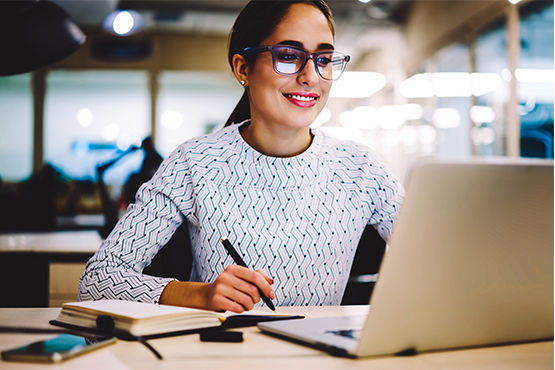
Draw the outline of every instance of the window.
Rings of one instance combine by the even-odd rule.
[[[4,77],[0,77],[0,178],[5,181],[16,182],[27,178],[32,174],[33,136],[33,107],[30,74],[23,74],[14,76]]]
[[[150,99],[148,89],[148,73],[141,71],[55,71],[48,75],[44,122],[45,142],[45,160],[67,176],[74,179],[96,179],[95,170],[97,165],[114,158],[133,145],[140,146],[142,140],[150,134]],[[141,156],[128,156],[107,172],[104,181],[113,185],[122,185],[130,174],[139,168],[142,160]]]
[[[435,56],[437,65],[436,88],[437,104],[432,115],[432,121],[438,130],[436,154],[440,156],[467,156],[471,154],[469,109],[470,111],[472,90],[467,88],[466,83],[470,69],[470,56],[468,46],[464,43],[456,43],[439,51]]]
[[[476,72],[491,74],[497,76],[497,81],[490,81],[493,85],[488,92],[477,96],[474,104],[470,111],[472,123],[472,141],[477,153],[481,155],[503,155],[505,151],[504,147],[505,127],[505,117],[510,91],[510,75],[507,51],[507,38],[505,20],[503,19],[480,31],[476,38]]]
[[[534,1],[520,8],[521,23],[520,27],[521,39],[521,50],[519,64],[516,72],[518,99],[520,104],[519,111],[521,118],[521,155],[527,157],[542,157],[553,158],[554,65],[554,6],[552,1]]]
[[[186,140],[210,132],[214,129],[223,126],[225,122],[240,99],[243,89],[229,72],[176,72],[169,71],[161,73],[158,80],[160,88],[157,105],[156,148],[164,158],[180,144]]]

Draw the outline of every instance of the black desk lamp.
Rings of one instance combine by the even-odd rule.
[[[54,63],[65,58],[77,50],[85,42],[85,36],[66,11],[57,5],[47,0],[2,0],[0,4],[0,76],[5,76],[26,73]]]

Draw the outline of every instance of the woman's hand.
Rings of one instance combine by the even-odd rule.
[[[240,313],[253,308],[255,304],[260,301],[260,296],[258,288],[270,299],[275,299],[275,295],[271,287],[273,280],[262,270],[254,271],[244,267],[236,265],[229,265],[216,279],[213,283],[179,282],[174,280],[168,284],[161,295],[159,303],[163,304],[183,306],[206,309],[217,311],[229,311]]]
[[[254,305],[261,300],[258,288],[270,299],[275,299],[275,295],[271,287],[273,280],[267,276],[263,270],[254,271],[244,267],[236,265],[230,265],[217,278],[214,282],[207,285],[204,290],[205,299],[207,308],[216,311],[231,311],[239,313],[253,309]]]

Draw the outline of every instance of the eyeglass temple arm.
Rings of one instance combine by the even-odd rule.
[[[271,47],[269,46],[255,46],[251,47],[248,47],[243,50],[242,55],[245,56],[251,56],[258,53],[271,50]]]

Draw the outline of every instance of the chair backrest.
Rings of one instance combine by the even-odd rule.
[[[172,237],[168,242],[158,253],[154,258],[149,266],[144,269],[143,273],[154,276],[163,277],[170,277],[175,278],[181,281],[189,281],[192,265],[192,256],[190,238],[186,220],[176,231]]]
[[[368,304],[374,285],[374,281],[363,281],[365,276],[377,274],[386,248],[386,243],[372,226],[367,226],[359,242],[350,274],[350,279],[341,303],[343,305]],[[192,265],[192,254],[187,222],[179,227],[170,240],[154,258],[149,266],[144,269],[143,273],[155,276],[176,278],[181,281],[189,281]]]
[[[377,276],[386,247],[386,243],[373,226],[368,225],[365,229],[359,242],[351,270],[349,280],[341,304],[344,305],[353,305],[366,304],[369,302],[375,282],[375,277]]]

